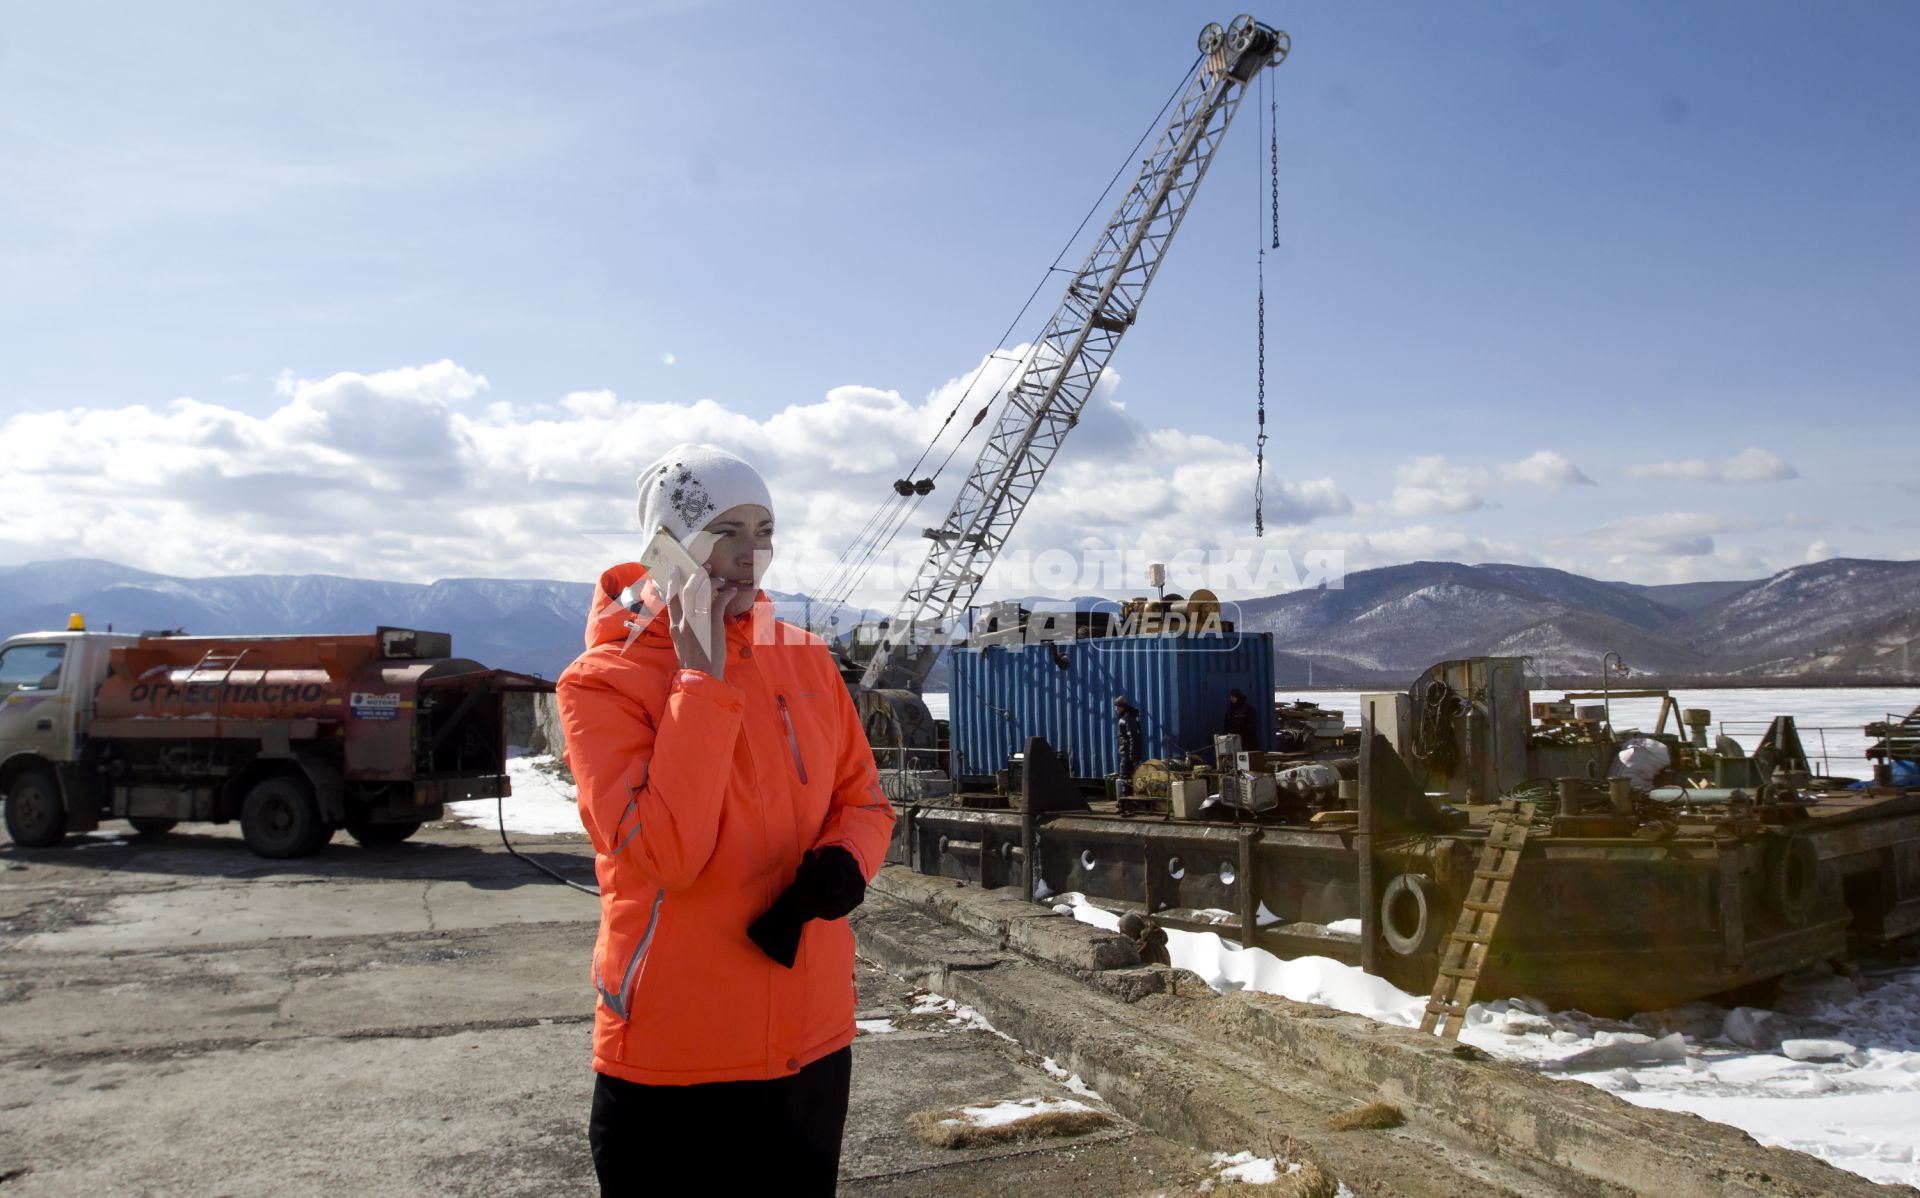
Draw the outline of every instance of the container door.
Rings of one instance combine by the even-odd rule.
[[[72,688],[66,667],[70,646],[64,641],[15,642],[0,649],[0,761],[22,752],[33,752],[54,761],[65,760],[69,755],[72,701],[68,693]]]

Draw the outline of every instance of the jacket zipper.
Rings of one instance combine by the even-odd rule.
[[[611,1011],[622,1020],[630,1019],[633,994],[637,975],[646,957],[658,926],[660,911],[666,892],[663,888],[656,890],[647,927],[641,940],[630,956],[617,996],[606,989],[596,961],[594,968],[594,986]]]
[[[783,694],[777,694],[776,701],[785,729],[789,745],[799,780],[803,785],[808,782],[807,774],[786,698]]]

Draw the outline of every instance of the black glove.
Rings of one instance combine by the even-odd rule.
[[[783,891],[770,908],[748,927],[748,936],[767,956],[784,967],[793,967],[804,925],[809,919],[839,919],[861,904],[867,884],[855,858],[843,847],[836,845],[806,852],[793,883]]]
[[[792,890],[798,891],[802,907],[814,917],[828,920],[842,918],[862,903],[866,887],[866,880],[856,860],[847,849],[839,845],[831,845],[823,849],[808,851],[798,869]]]
[[[791,886],[775,900],[772,906],[752,923],[747,930],[748,936],[768,957],[784,967],[791,969],[796,959],[804,923],[813,917],[797,901],[796,888]]]

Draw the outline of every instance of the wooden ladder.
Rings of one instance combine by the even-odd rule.
[[[1456,1041],[1485,965],[1533,820],[1533,805],[1508,798],[1501,801],[1491,823],[1478,866],[1455,925],[1443,945],[1434,987],[1421,1023],[1421,1030],[1432,1034],[1438,1026],[1442,1038]]]

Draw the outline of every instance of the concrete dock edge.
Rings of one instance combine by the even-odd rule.
[[[853,918],[862,956],[981,1011],[1000,1031],[1078,1073],[1122,1115],[1173,1139],[1212,1151],[1285,1150],[1295,1159],[1311,1159],[1361,1194],[1666,1195],[1679,1197],[1920,1194],[1909,1187],[1881,1186],[1803,1153],[1761,1146],[1739,1130],[1694,1116],[1638,1107],[1596,1088],[1468,1052],[1416,1031],[1274,996],[1244,992],[1219,997],[1192,973],[1141,965],[1130,941],[1002,891],[990,891],[888,865]],[[1328,1116],[1372,1100],[1392,1102],[1406,1113],[1407,1125],[1388,1131],[1330,1131]]]

